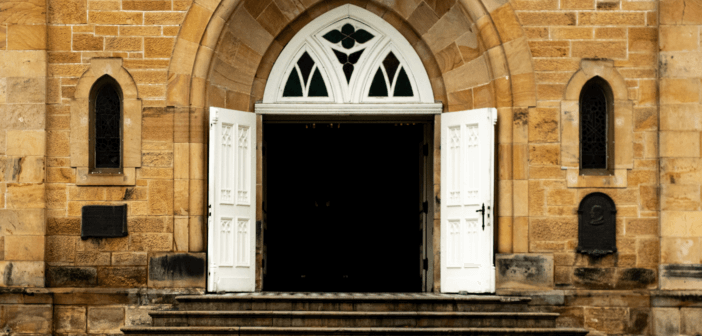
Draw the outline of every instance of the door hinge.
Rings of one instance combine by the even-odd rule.
[[[429,151],[428,146],[429,145],[425,143],[424,145],[423,143],[423,154],[424,156],[428,156]]]
[[[426,259],[423,259],[423,268],[424,270],[428,270],[428,259],[424,258]]]
[[[422,204],[422,212],[424,213],[428,213],[428,202],[426,201],[425,200]]]

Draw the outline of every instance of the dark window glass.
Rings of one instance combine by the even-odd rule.
[[[353,48],[356,42],[363,44],[370,40],[375,36],[363,29],[356,30],[352,25],[347,23],[340,30],[336,29],[330,31],[323,36],[326,40],[334,44],[341,42],[341,44],[345,49],[349,49]]]
[[[381,69],[379,68],[376,73],[371,84],[369,92],[369,97],[388,97],[388,91],[383,74]]]
[[[290,74],[285,86],[283,93],[283,97],[302,97],[303,93],[299,77],[297,73],[296,69],[293,69]]]
[[[121,148],[121,104],[119,95],[112,84],[105,84],[99,90],[95,98],[95,168],[120,168]]]
[[[580,141],[581,151],[581,169],[607,169],[608,139],[608,108],[607,95],[601,84],[598,80],[591,80],[584,86],[580,96],[580,119],[581,137]]]
[[[338,60],[343,66],[342,68],[348,83],[350,83],[351,76],[352,76],[354,68],[354,64],[356,64],[360,58],[362,54],[365,49],[360,50],[349,55],[346,54],[335,49],[331,49],[334,53]]]
[[[327,97],[328,93],[323,79],[319,69],[315,69],[314,73],[311,79],[308,96],[311,97]]]
[[[314,62],[307,52],[304,52],[302,56],[300,58],[297,63],[301,73],[304,84],[306,85],[313,66],[314,66]]]
[[[392,83],[395,77],[395,74],[398,68],[400,63],[396,56],[391,52],[390,52],[382,62],[388,75],[388,80]]]
[[[408,76],[403,67],[399,73],[395,86],[394,93],[393,95],[396,97],[409,97],[413,96],[413,91]]]

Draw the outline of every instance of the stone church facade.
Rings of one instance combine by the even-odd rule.
[[[659,335],[692,335],[702,332],[699,288],[702,265],[702,83],[701,50],[702,2],[691,0],[410,0],[404,1],[233,0],[0,0],[0,325],[12,334],[115,334],[123,327],[150,324],[148,310],[168,308],[176,295],[229,291],[213,284],[214,256],[228,244],[216,245],[214,192],[222,182],[213,180],[214,164],[211,130],[231,110],[251,113],[251,138],[249,245],[252,292],[281,288],[293,291],[325,291],[319,287],[269,287],[286,282],[274,277],[274,240],[273,218],[284,210],[273,210],[273,162],[269,163],[263,147],[286,142],[265,132],[292,121],[308,128],[344,129],[353,124],[389,124],[418,129],[418,140],[427,145],[419,203],[424,203],[421,251],[415,272],[421,275],[421,286],[373,288],[378,279],[365,282],[369,291],[472,292],[472,288],[449,287],[444,217],[447,156],[442,123],[448,114],[474,110],[494,111],[491,152],[481,164],[491,167],[485,188],[491,193],[481,221],[491,235],[481,250],[495,271],[483,278],[491,287],[481,292],[532,297],[532,304],[560,313],[558,326],[586,328],[596,334]],[[316,117],[286,105],[289,110],[276,109],[267,92],[283,92],[291,68],[276,64],[288,47],[316,19],[348,5],[361,9],[380,35],[394,39],[416,94],[432,92],[421,100],[439,111],[413,114],[397,112],[407,105],[380,108],[361,116],[352,110],[375,101],[363,95],[351,108]],[[582,167],[582,90],[594,77],[606,85],[608,164],[597,172]],[[119,163],[113,172],[95,166],[95,87],[106,75],[119,91]],[[579,207],[584,197],[595,192],[606,194],[616,206],[615,250],[600,254],[579,252]],[[86,239],[84,206],[126,206],[126,236]],[[331,73],[322,74],[330,95],[333,90]],[[326,196],[314,204],[336,204]]]

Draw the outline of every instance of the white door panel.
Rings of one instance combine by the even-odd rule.
[[[230,110],[212,107],[210,113],[209,170],[208,196],[209,202],[208,227],[208,291],[253,292],[255,288],[255,193],[256,117],[254,113]]]
[[[496,119],[496,110],[492,108],[445,113],[441,117],[441,250],[441,292],[452,293],[466,291],[472,293],[486,293],[495,291],[493,252],[493,233],[494,127]]]

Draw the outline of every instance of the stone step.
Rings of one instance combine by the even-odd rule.
[[[165,336],[174,335],[184,336],[230,334],[247,335],[253,336],[260,335],[304,335],[308,336],[327,335],[420,335],[448,335],[455,336],[460,335],[511,336],[519,335],[538,336],[585,336],[589,332],[585,329],[569,328],[314,328],[292,327],[277,328],[273,327],[125,327],[121,330],[127,335],[161,335]]]
[[[482,327],[535,328],[550,328],[555,327],[555,319],[560,315],[556,313],[517,312],[421,312],[399,311],[392,312],[326,311],[156,311],[149,314],[153,317],[153,326],[236,326],[259,327],[320,327],[343,328],[388,328],[399,327],[422,328],[434,328],[449,327],[453,328]]]
[[[513,297],[490,295],[461,295],[422,293],[277,293],[265,293],[249,293],[210,295],[193,295],[176,297],[179,310],[186,311],[225,311],[248,310],[273,311],[423,311],[508,312],[528,311],[529,297]]]

